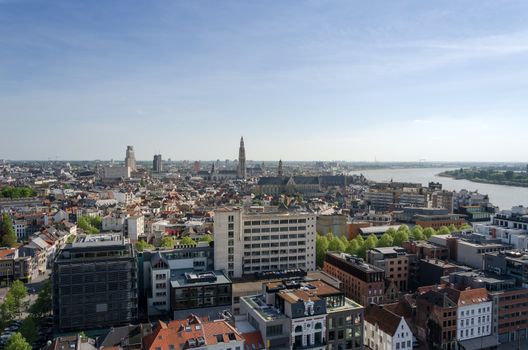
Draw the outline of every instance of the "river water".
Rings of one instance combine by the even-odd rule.
[[[405,182],[420,183],[426,187],[430,181],[440,182],[445,190],[452,190],[459,191],[462,189],[473,191],[477,190],[480,194],[488,194],[491,203],[497,206],[501,209],[509,209],[513,206],[519,205],[528,206],[528,187],[518,187],[480,183],[437,176],[440,172],[451,169],[441,168],[409,168],[407,169],[382,169],[355,171],[351,174],[363,174],[367,179],[375,181],[384,182],[392,180],[396,182]]]

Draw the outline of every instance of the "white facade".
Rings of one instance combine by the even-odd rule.
[[[413,335],[405,319],[402,317],[394,335],[389,334],[380,329],[377,324],[371,324],[365,320],[364,325],[364,345],[369,347],[370,349],[383,350],[411,350],[413,347]]]
[[[315,260],[316,215],[291,211],[283,212],[245,212],[239,208],[223,209],[215,211],[214,223],[215,253],[215,270],[225,270],[228,276],[237,278],[245,274],[252,274],[259,272],[296,268],[300,268],[306,271],[312,271],[316,269]]]
[[[127,230],[129,239],[134,241],[139,239],[139,237],[144,235],[144,226],[145,228],[144,220],[144,216],[132,216],[127,218]]]
[[[127,205],[132,203],[135,197],[133,193],[116,191],[113,191],[113,198],[119,203],[125,204]]]
[[[317,316],[292,319],[291,330],[291,342],[292,346],[301,346],[316,350],[322,350],[326,349],[326,344],[317,348],[316,344],[321,343],[326,336],[326,315],[319,315]]]
[[[148,298],[148,311],[149,315],[152,314],[168,313],[170,306],[170,270],[167,265],[166,268],[155,267],[151,267],[150,270],[151,275],[152,297]]]
[[[487,235],[499,239],[504,243],[513,245],[517,249],[528,249],[528,231],[523,229],[503,227],[494,225],[484,224],[474,224],[474,228],[476,233]]]
[[[457,313],[457,340],[461,341],[484,336],[490,335],[492,330],[492,301],[478,303],[464,306],[459,305]]]

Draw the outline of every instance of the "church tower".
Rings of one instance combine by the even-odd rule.
[[[237,174],[239,178],[241,178],[245,179],[246,177],[246,159],[244,142],[243,137],[241,137],[239,151],[238,165]]]
[[[278,169],[278,176],[281,177],[283,176],[283,165],[282,160],[279,160]]]

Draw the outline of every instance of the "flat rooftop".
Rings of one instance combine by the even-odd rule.
[[[171,287],[174,288],[195,287],[208,285],[225,284],[231,284],[231,280],[225,276],[223,272],[219,270],[214,271],[198,272],[192,272],[190,273],[188,269],[184,269],[176,271],[175,277],[171,277]]]
[[[279,309],[277,309],[271,305],[266,304],[265,299],[261,296],[248,296],[246,297],[242,297],[241,300],[247,303],[252,309],[256,311],[257,315],[263,319],[263,320],[268,321],[283,319],[287,319],[287,315],[286,317]]]
[[[102,234],[82,235],[78,236],[76,240],[71,244],[71,248],[77,248],[92,247],[103,246],[122,245],[126,243],[125,238],[120,234],[114,234],[108,233],[110,234]]]

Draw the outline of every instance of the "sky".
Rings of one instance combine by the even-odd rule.
[[[269,160],[430,161],[527,161],[528,149],[528,1],[437,1],[433,0],[339,1],[245,1],[191,0],[187,1],[41,0],[0,0],[0,159],[25,160],[123,159],[127,145],[134,145],[137,159],[150,160],[156,152],[174,160],[236,159],[240,135],[244,136],[248,160]]]

